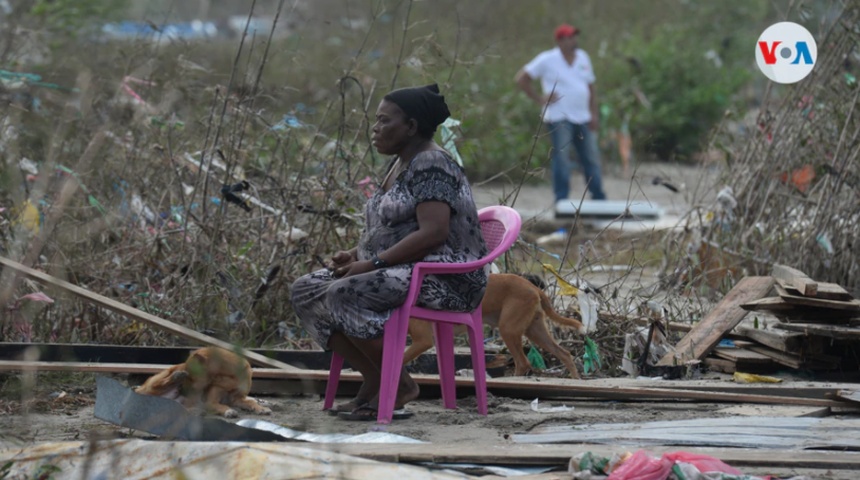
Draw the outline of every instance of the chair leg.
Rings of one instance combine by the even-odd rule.
[[[456,409],[456,392],[453,335],[453,325],[442,322],[434,322],[434,330],[436,346],[437,362],[444,406],[449,409]]]
[[[468,330],[473,369],[476,400],[479,414],[488,415],[487,397],[486,376],[485,358],[483,338],[483,329],[480,306],[476,311],[477,318],[474,319],[473,324]]]
[[[377,424],[387,424],[391,423],[398,390],[403,361],[403,356],[406,345],[406,337],[408,329],[408,316],[399,308],[394,311],[385,326],[379,398]]]
[[[333,351],[330,369],[329,378],[327,384],[324,403],[323,410],[328,410],[332,408],[337,391],[340,376],[344,361],[343,357]]]

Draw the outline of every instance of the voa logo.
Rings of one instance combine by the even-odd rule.
[[[783,84],[795,83],[806,77],[812,70],[817,58],[817,48],[815,40],[809,31],[801,25],[791,22],[780,22],[769,27],[761,34],[756,45],[755,55],[757,64],[760,70],[772,81]]]

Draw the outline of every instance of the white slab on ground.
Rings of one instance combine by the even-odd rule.
[[[592,200],[558,200],[555,206],[555,218],[573,218],[577,216],[583,219],[604,220],[625,219],[656,220],[664,215],[664,210],[654,203],[640,200],[633,200],[629,201],[615,200],[596,201]]]

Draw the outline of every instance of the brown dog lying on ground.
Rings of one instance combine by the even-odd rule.
[[[566,367],[571,377],[580,378],[572,356],[554,340],[545,323],[545,315],[560,325],[576,328],[581,334],[585,333],[584,327],[580,321],[562,316],[555,312],[549,299],[541,289],[522,276],[514,274],[490,274],[482,306],[483,323],[498,328],[501,336],[512,356],[515,364],[515,375],[520,376],[524,375],[532,368],[523,350],[523,339],[524,335],[532,342],[558,358]],[[430,322],[410,318],[408,330],[412,342],[404,354],[404,364],[410,362],[434,345],[433,328]],[[465,327],[457,326],[454,333],[465,333]]]
[[[238,407],[259,414],[271,414],[271,410],[261,405],[255,400],[246,396],[250,393],[252,371],[248,361],[235,353],[216,347],[205,347],[192,352],[184,363],[172,366],[152,376],[142,386],[135,388],[136,393],[163,397],[177,400],[188,409],[199,407],[202,403],[207,412],[213,412],[228,418],[233,418],[239,416],[232,407]]]

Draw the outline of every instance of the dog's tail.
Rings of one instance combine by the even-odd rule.
[[[572,318],[568,318],[560,315],[555,311],[549,298],[543,291],[539,291],[542,309],[553,321],[559,324],[577,329],[579,333],[584,335],[586,333],[585,328],[581,321]]]

